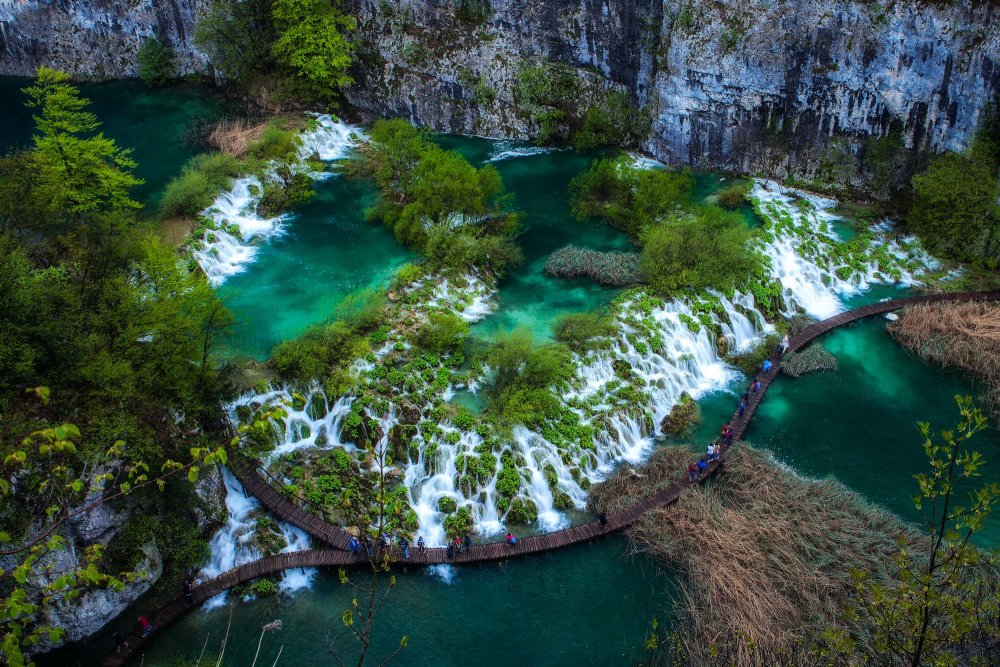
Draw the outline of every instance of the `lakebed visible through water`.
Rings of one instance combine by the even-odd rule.
[[[642,640],[651,617],[669,615],[671,573],[642,557],[629,556],[627,540],[619,536],[540,556],[508,562],[429,571],[417,568],[396,572],[399,582],[380,621],[375,657],[390,653],[404,633],[411,638],[399,664],[507,664],[513,659],[529,658],[544,664],[601,664],[633,662],[642,655]],[[816,477],[833,475],[858,492],[909,519],[918,519],[908,499],[916,490],[911,476],[924,468],[916,420],[947,428],[956,420],[952,395],[979,390],[968,377],[929,367],[893,344],[880,317],[829,334],[822,344],[838,358],[839,370],[796,379],[781,378],[773,385],[746,438],[769,449],[796,473]],[[253,261],[218,287],[237,318],[232,353],[264,360],[276,344],[327,318],[341,298],[362,287],[383,288],[397,268],[414,257],[382,227],[365,223],[362,212],[373,196],[372,188],[336,176],[317,183],[317,197],[282,223],[281,231],[259,246]],[[548,254],[569,242],[601,249],[628,249],[628,239],[609,226],[575,221],[568,210],[568,182],[589,164],[590,156],[480,139],[443,137],[442,144],[459,150],[475,163],[493,160],[522,215],[525,263],[498,285],[494,312],[473,325],[473,337],[486,341],[497,333],[527,326],[540,341],[551,336],[550,325],[560,313],[587,311],[610,303],[618,291],[583,281],[566,281],[545,277],[542,267]],[[140,174],[147,182],[139,198],[155,203],[160,188],[193,152],[183,147],[181,126],[221,113],[222,104],[188,89],[151,92],[130,87],[85,86],[109,135],[135,148]],[[282,597],[279,607],[270,599],[236,603],[226,655],[235,664],[250,664],[261,625],[280,617],[284,629],[265,638],[260,663],[270,665],[282,645],[281,665],[303,665],[327,662],[326,631],[342,627],[340,616],[351,600],[333,572],[321,572],[305,582],[310,585]],[[159,636],[147,652],[143,665],[166,665],[175,657],[196,658],[207,638],[211,653],[227,629],[229,607],[221,606],[189,616]],[[693,440],[699,450],[731,413],[745,379],[731,372],[729,384],[699,397],[704,419]],[[59,657],[60,663],[94,664],[110,643],[106,637]],[[979,448],[991,462],[986,479],[1000,479],[995,429],[979,437]],[[879,288],[877,294],[845,296],[844,306],[904,292],[893,288]],[[698,197],[708,195],[721,177],[704,174],[699,180]],[[996,521],[980,536],[984,545],[1000,544]],[[12,137],[29,136],[22,127],[31,117],[14,114]],[[127,631],[135,614],[129,612],[116,626]],[[2,81],[13,89],[24,83]]]

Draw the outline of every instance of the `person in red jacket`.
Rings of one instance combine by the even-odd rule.
[[[152,624],[149,621],[145,616],[140,615],[137,620],[139,627],[140,634],[145,637],[150,633],[153,628]]]

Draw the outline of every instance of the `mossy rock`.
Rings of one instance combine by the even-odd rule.
[[[449,515],[457,510],[457,503],[455,499],[446,496],[439,499],[438,504],[438,510]]]
[[[257,519],[252,540],[252,543],[255,549],[265,556],[275,555],[288,546],[286,541],[275,521],[268,517],[262,517]]]
[[[473,520],[472,513],[469,507],[462,507],[455,513],[447,517],[444,522],[444,526],[447,536],[452,539],[455,537],[461,537],[472,532],[473,526]]]
[[[674,436],[681,436],[689,432],[694,425],[700,421],[700,410],[698,405],[688,393],[684,392],[678,402],[674,405],[669,414],[665,416],[661,422],[661,429],[665,435]]]
[[[570,496],[564,492],[560,492],[554,495],[554,506],[558,509],[564,510],[573,508],[574,504]]]
[[[507,521],[516,524],[526,524],[536,521],[538,517],[538,512],[537,507],[534,502],[529,499],[518,497],[512,501],[506,516]]]

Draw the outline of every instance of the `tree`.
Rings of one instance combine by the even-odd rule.
[[[930,251],[959,260],[981,262],[990,267],[995,267],[1000,259],[1000,210],[997,203],[1000,192],[996,165],[971,153],[946,153],[933,158],[926,172],[913,177],[913,204],[907,222],[921,238]]]
[[[38,110],[34,118],[38,132],[33,138],[34,144],[31,154],[37,198],[48,203],[49,210],[56,214],[67,213],[78,219],[83,214],[114,209],[137,209],[141,205],[129,197],[129,189],[143,182],[130,173],[137,166],[130,156],[131,151],[119,148],[114,140],[104,137],[103,133],[91,134],[101,127],[95,115],[84,110],[90,101],[80,97],[78,90],[70,84],[68,75],[41,65],[37,72],[37,82],[23,91],[28,97],[27,107]]]
[[[271,14],[277,35],[270,52],[278,63],[284,67],[299,82],[306,93],[319,99],[331,99],[339,88],[349,85],[354,80],[346,73],[353,60],[355,46],[343,34],[356,29],[357,23],[354,17],[343,13],[331,0],[273,0]]]
[[[166,85],[176,78],[176,57],[172,48],[160,41],[156,36],[145,39],[137,55],[139,77],[149,86],[154,87]]]
[[[896,559],[900,579],[889,582],[876,580],[861,571],[853,574],[858,603],[848,616],[848,623],[865,629],[862,640],[843,630],[830,630],[827,655],[860,655],[866,664],[919,665],[996,664],[1000,644],[1000,599],[996,594],[995,557],[976,548],[970,540],[981,530],[1000,496],[1000,484],[986,483],[970,491],[968,504],[960,505],[957,498],[960,488],[977,480],[986,462],[978,451],[968,449],[968,442],[987,427],[987,420],[969,397],[955,396],[961,418],[953,429],[944,430],[935,438],[928,423],[919,424],[930,471],[914,475],[918,488],[913,504],[923,512],[927,541],[925,546],[902,544]]]
[[[682,289],[699,289],[712,288],[728,292],[747,281],[760,265],[761,257],[746,246],[751,234],[740,216],[714,207],[702,207],[692,212],[671,215],[663,223],[648,225],[641,231],[640,238],[643,248],[640,260],[640,270],[648,282],[656,289],[665,293],[672,293]]]
[[[670,171],[659,169],[643,169],[636,166],[628,156],[595,160],[587,171],[573,179],[570,185],[571,206],[573,214],[580,220],[596,217],[604,218],[611,224],[636,237],[642,228],[677,210],[686,202],[694,183],[693,177],[688,170]]]
[[[228,78],[237,81],[244,81],[254,74],[267,70],[270,65],[270,51],[275,35],[271,15],[271,0],[211,0],[196,24],[194,42],[208,57],[214,68]]]

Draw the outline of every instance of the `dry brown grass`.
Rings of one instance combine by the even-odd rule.
[[[770,455],[741,444],[730,451],[722,474],[700,489],[686,494],[675,504],[649,514],[627,532],[635,549],[677,566],[682,574],[677,595],[676,649],[685,664],[756,666],[814,664],[813,646],[825,628],[835,625],[852,593],[851,568],[865,569],[877,576],[888,576],[900,539],[916,540],[919,536],[888,511],[871,505],[835,480],[811,481],[782,470]],[[627,503],[682,473],[691,453],[681,448],[654,455],[651,469],[639,469],[640,479],[629,471],[621,472],[591,491],[594,508],[611,510]],[[708,658],[709,646],[721,656]]]
[[[244,119],[224,119],[215,125],[208,137],[208,143],[220,151],[238,157],[244,157],[250,145],[260,140],[268,123],[264,122],[257,123]]]
[[[900,344],[922,358],[952,368],[956,368],[974,373],[989,385],[989,398],[995,414],[1000,415],[1000,306],[993,303],[958,303],[928,304],[905,309],[897,321],[889,325],[889,331]]]

